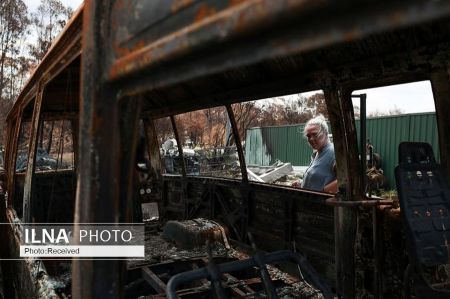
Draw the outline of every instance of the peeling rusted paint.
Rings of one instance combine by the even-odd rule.
[[[195,21],[198,22],[216,13],[216,10],[212,7],[211,7],[206,4],[202,4],[199,8],[195,16]]]
[[[192,5],[195,1],[196,0],[174,0],[172,3],[171,7],[171,11],[174,13],[175,13],[188,6]]]

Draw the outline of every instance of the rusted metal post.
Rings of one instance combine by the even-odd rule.
[[[31,223],[31,200],[32,200],[31,196],[33,181],[33,176],[35,165],[35,158],[37,147],[38,142],[37,137],[40,119],[40,113],[43,94],[44,84],[43,80],[39,83],[38,92],[35,100],[31,126],[30,137],[30,141],[27,164],[27,168],[24,187],[23,204],[23,223]]]
[[[248,181],[247,169],[244,155],[238,128],[237,125],[231,105],[227,104],[226,107],[229,119],[231,124],[232,130],[238,153],[241,170],[242,180],[245,183],[249,182]]]
[[[15,169],[16,165],[18,140],[20,132],[21,124],[21,116],[24,109],[19,109],[18,115],[16,117],[14,123],[12,123],[16,126],[11,128],[12,136],[10,140],[12,140],[7,149],[8,150],[6,158],[6,162],[8,163],[8,167],[6,170],[8,174],[7,181],[7,190],[11,190],[8,195],[8,201],[7,205],[12,206],[14,200],[15,192],[14,183],[15,185]]]
[[[359,98],[360,102],[360,154],[361,172],[363,175],[361,176],[362,194],[365,194],[366,190],[366,183],[367,179],[365,174],[366,172],[366,165],[367,161],[366,154],[366,102],[367,94],[360,94],[358,95],[352,95],[351,98]]]
[[[161,161],[161,157],[159,149],[159,144],[157,138],[157,133],[155,128],[154,121],[148,119],[144,119],[144,128],[146,137],[147,145],[147,150],[149,155],[150,165],[149,173],[155,180],[159,180],[161,175],[162,166]]]
[[[177,142],[178,151],[180,156],[182,169],[182,173],[183,177],[185,177],[187,173],[185,160],[184,157],[183,150],[179,134],[176,124],[175,118],[172,114],[170,117],[170,118],[174,134],[174,136]]]
[[[106,50],[110,36],[109,11],[112,5],[109,1],[97,1],[87,0],[84,7],[83,32],[82,43],[83,47],[81,73],[80,119],[78,183],[75,213],[75,226],[79,223],[115,223],[119,221],[121,202],[120,194],[122,189],[127,188],[120,179],[121,173],[120,120],[119,105],[117,93],[112,86],[108,86],[104,75],[112,58],[111,53]],[[72,292],[73,298],[121,298],[123,291],[123,280],[125,265],[123,261],[115,260],[80,260],[74,259],[72,270]]]
[[[353,178],[358,178],[361,170],[358,160],[358,152],[356,136],[356,131],[353,119],[353,110],[350,93],[337,88],[331,88],[329,89],[324,89],[324,93],[332,129],[337,167],[337,176],[339,185],[341,200],[349,201],[357,198],[360,191],[360,180]],[[354,248],[356,229],[356,211],[342,207],[337,207],[335,210],[335,254],[337,277],[337,285],[338,293],[345,298],[353,299],[355,295],[355,275]]]
[[[131,222],[140,222],[142,219],[136,219],[132,216],[136,215],[134,209],[141,208],[139,202],[134,202],[140,200],[134,193],[138,190],[133,190],[134,182],[137,178],[136,167],[136,151],[138,140],[140,134],[139,125],[142,100],[141,96],[135,96],[133,97],[125,97],[121,99],[119,104],[120,134],[120,150],[119,154],[120,168],[119,176],[120,196],[120,203],[121,207],[119,211],[120,216],[119,218],[120,222],[130,223]]]

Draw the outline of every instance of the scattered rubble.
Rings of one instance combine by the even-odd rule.
[[[201,218],[193,220],[168,222],[164,230],[164,239],[160,233],[147,231],[145,236],[146,242],[146,253],[145,260],[133,260],[128,262],[128,269],[145,269],[145,273],[150,273],[147,280],[155,275],[160,287],[163,287],[172,276],[182,272],[205,267],[209,259],[207,246],[203,244],[209,239],[211,246],[211,255],[217,263],[228,261],[246,259],[250,257],[246,252],[225,246],[227,242],[222,240],[222,232],[227,230],[216,222]],[[232,298],[268,298],[265,292],[256,267],[237,273],[222,273],[222,283],[225,288],[230,290],[233,295]],[[320,292],[306,282],[275,267],[268,265],[268,272],[276,287],[279,298],[307,298],[316,299],[323,298]],[[201,280],[183,287],[179,294],[186,292],[199,295],[210,290],[211,284],[208,280]],[[198,238],[195,244],[185,244],[176,238],[185,238],[181,233],[182,231],[194,239]],[[146,298],[165,298],[165,294],[159,293]],[[183,249],[174,244],[180,244],[189,246],[191,249]],[[214,241],[208,238],[214,235]],[[130,284],[130,288],[135,287]]]

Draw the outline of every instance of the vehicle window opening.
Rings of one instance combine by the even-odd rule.
[[[183,155],[186,167],[186,174],[190,176],[199,176],[218,177],[236,179],[242,179],[238,155],[231,125],[226,108],[223,106],[199,110],[180,114],[175,116],[175,120],[183,150]]]
[[[38,146],[36,151],[35,166],[33,175],[34,181],[32,188],[32,221],[39,223],[58,223],[71,222],[73,218],[75,197],[76,181],[74,162],[74,151],[72,122],[68,119],[63,120],[41,120],[38,132]]]
[[[362,116],[360,109],[360,99],[354,97],[357,95],[366,94],[366,136],[365,149],[366,171],[366,195],[397,199],[397,193],[395,181],[394,169],[398,162],[398,147],[401,142],[407,141],[426,142],[431,144],[436,156],[436,161],[440,160],[436,115],[431,85],[429,81],[422,81],[353,91],[352,96],[359,148],[361,148],[360,131],[360,120]]]
[[[36,223],[72,223],[74,218],[76,185],[76,138],[78,121],[79,97],[79,88],[77,83],[79,79],[79,59],[75,59],[67,68],[46,85],[42,97],[39,120],[34,137],[36,142],[36,146],[31,184],[30,201],[31,199],[30,221]]]
[[[233,104],[232,107],[241,139],[246,141],[242,143],[245,150],[245,158],[249,180],[262,183],[296,187],[301,187],[306,172],[311,171],[310,166],[314,165],[313,160],[323,157],[323,155],[316,155],[317,151],[312,149],[311,144],[317,147],[316,141],[320,141],[320,148],[324,149],[325,145],[333,147],[331,127],[328,118],[328,113],[324,96],[321,90],[304,93],[294,94],[259,100]],[[336,193],[337,189],[334,149],[325,167],[327,175],[321,176],[317,186],[311,185],[308,189]],[[317,122],[309,127],[314,127],[314,137],[305,131],[305,124],[314,117]]]

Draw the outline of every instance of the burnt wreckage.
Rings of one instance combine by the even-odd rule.
[[[1,260],[5,297],[100,298],[214,298],[330,298],[332,293],[345,298],[449,297],[449,280],[450,198],[448,174],[450,167],[450,111],[448,103],[450,98],[450,3],[446,1],[280,1],[258,0],[226,1],[117,1],[88,1],[77,11],[24,88],[7,118],[7,137],[2,195],[7,204],[1,204],[2,230],[1,254],[5,258],[17,258],[21,223],[93,223],[142,222],[142,202],[157,203],[159,218],[146,224],[146,261],[100,260],[53,260],[39,259]],[[323,89],[332,130],[336,154],[339,194],[330,194],[250,181],[231,103]],[[394,200],[366,198],[351,98],[354,90],[429,79],[432,87],[438,123],[440,159],[436,159],[425,143],[404,143],[400,148],[400,164],[396,170],[400,209]],[[181,156],[183,152],[174,116],[181,113],[220,106],[226,107],[239,160],[239,175],[231,179],[201,175],[200,166],[188,172],[188,159],[177,159],[178,174],[164,174],[155,120],[169,116]],[[143,167],[136,167],[138,144],[144,145],[146,157]],[[39,158],[47,157],[51,166],[39,167]],[[18,171],[17,160],[23,164]]]

